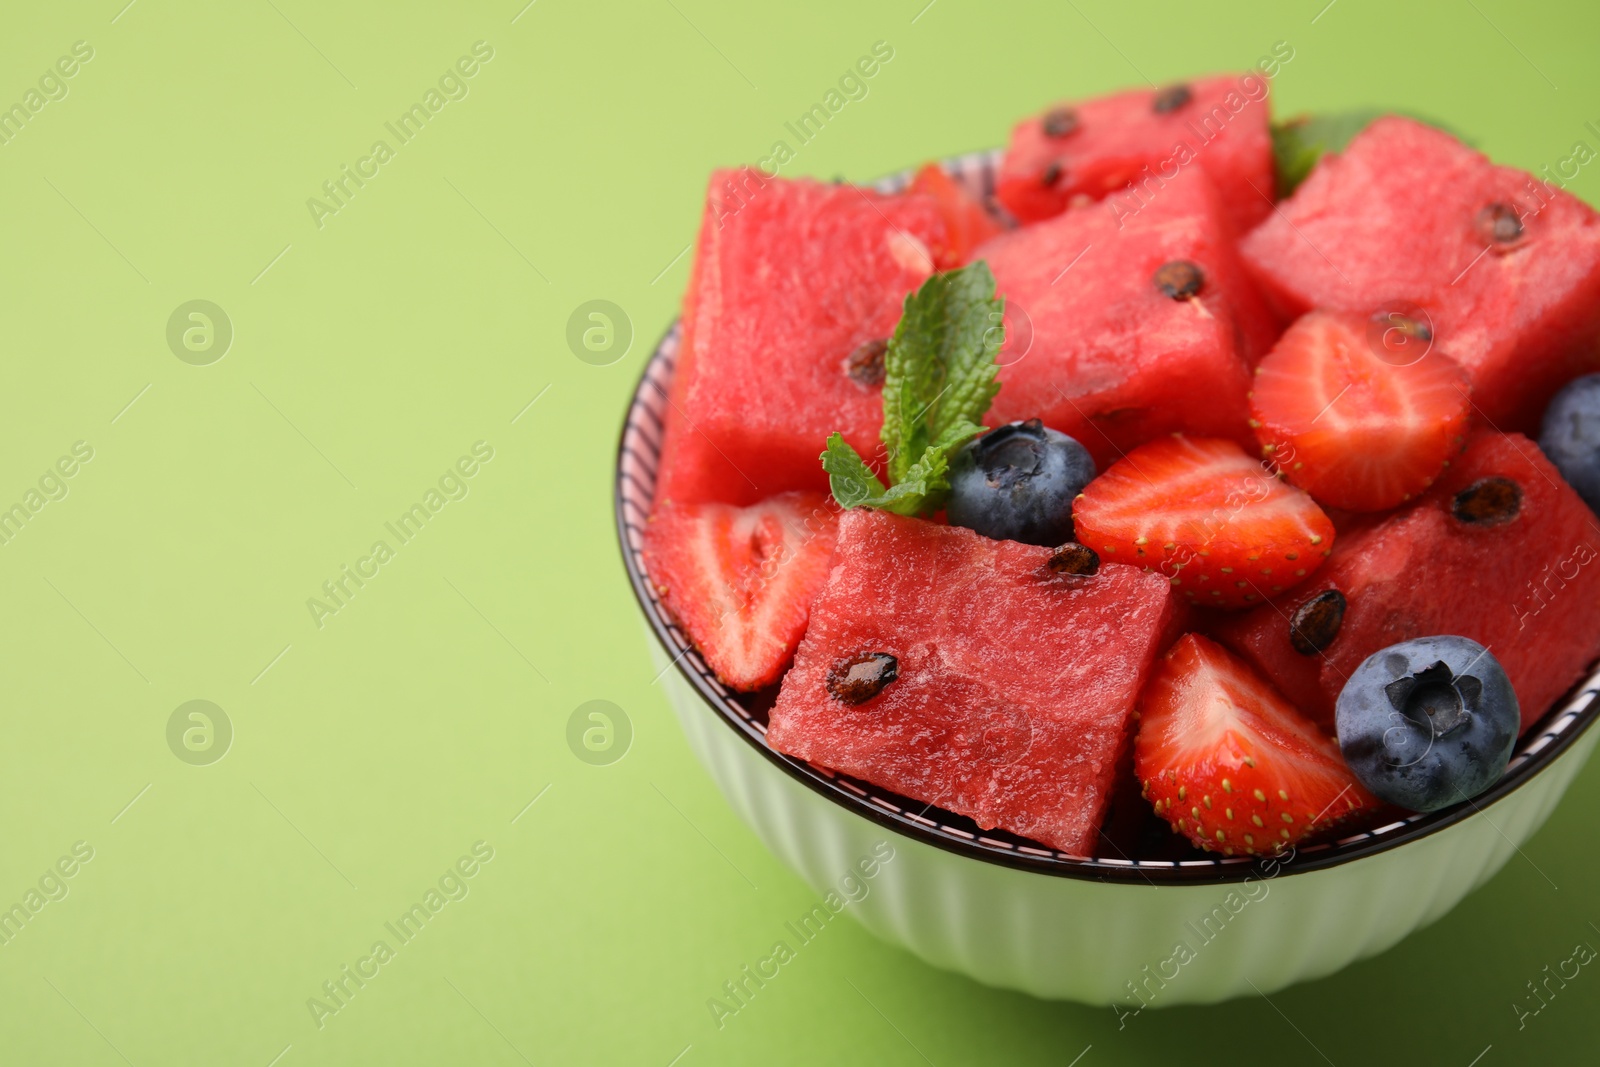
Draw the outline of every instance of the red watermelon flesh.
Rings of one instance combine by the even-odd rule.
[[[1310,716],[1331,732],[1335,702],[1345,680],[1367,656],[1397,642],[1437,634],[1459,634],[1483,644],[1500,661],[1518,694],[1524,729],[1544,715],[1600,655],[1600,524],[1534,445],[1523,436],[1482,432],[1416,505],[1339,539],[1330,558],[1308,582],[1280,600],[1216,625],[1213,634],[1247,659]],[[1290,619],[1302,603],[1329,589],[1338,589],[1348,601],[1342,625],[1321,656],[1296,653],[1289,640]],[[1517,517],[1498,525],[1478,526],[1462,522],[1451,510],[1459,491],[1489,476],[1515,481],[1522,494]]]
[[[1076,202],[1098,200],[1133,187],[1123,198],[1125,208],[1162,195],[1162,187],[1182,170],[1203,169],[1221,189],[1228,216],[1238,233],[1248,230],[1271,212],[1275,183],[1266,79],[1254,74],[1218,76],[1186,84],[1188,100],[1172,86],[1165,90],[1139,89],[1061,105],[1016,125],[1001,166],[996,197],[1020,222],[1029,223],[1056,215]]]
[[[748,169],[713,173],[683,317],[683,334],[672,392],[655,501],[751,503],[785,490],[828,491],[818,458],[830,433],[839,430],[864,457],[878,453],[882,412],[880,387],[858,383],[846,373],[846,360],[862,344],[888,338],[900,318],[902,300],[936,268],[953,260],[939,203],[928,194],[883,195],[848,185],[776,178]]]
[[[1267,353],[1279,330],[1238,259],[1214,188],[1202,173],[1184,173],[1137,215],[1120,217],[1105,204],[1076,207],[1050,220],[996,237],[973,254],[989,263],[1006,304],[1007,342],[999,357],[1001,389],[986,421],[991,425],[1034,417],[1084,443],[1102,469],[1132,447],[1171,431],[1230,438],[1254,450],[1248,410],[1249,364]],[[1186,261],[1200,268],[1203,283],[1193,299],[1173,299],[1153,279],[1164,263]]]
[[[946,224],[951,254],[955,264],[967,263],[974,248],[1002,231],[1002,227],[987,210],[980,199],[952,177],[936,163],[929,162],[918,170],[909,188],[913,192],[932,196],[939,205]]]
[[[1317,306],[1367,313],[1410,304],[1431,320],[1433,336],[1464,368],[1473,382],[1473,399],[1483,418],[1499,429],[1533,431],[1550,396],[1570,379],[1600,367],[1600,217],[1580,200],[1513,168],[1498,166],[1442,131],[1408,119],[1391,117],[1376,121],[1353,140],[1343,154],[1325,157],[1280,211],[1245,239],[1241,253],[1281,312],[1294,317]],[[1496,210],[1502,217],[1504,241],[1492,237]]]
[[[998,827],[1079,856],[1093,855],[1118,767],[1132,732],[1134,703],[1172,615],[1171,591],[1165,579],[1130,566],[1105,563],[1094,577],[1050,576],[1045,566],[1052,550],[982,537],[968,530],[862,509],[842,515],[833,573],[812,607],[810,624],[771,713],[768,743],[778,751],[869,781],[907,797],[968,816],[984,828]],[[898,660],[898,677],[865,703],[850,705],[830,695],[826,678],[839,662],[864,652],[886,652]]]

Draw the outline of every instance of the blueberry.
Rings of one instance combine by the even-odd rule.
[[[1516,695],[1500,663],[1480,644],[1460,636],[1435,636],[1398,643],[1369,656],[1349,678],[1336,701],[1336,722],[1339,745],[1349,767],[1370,791],[1383,800],[1416,811],[1432,811],[1475,796],[1497,781],[1505,770],[1519,732],[1520,710]]]
[[[1546,455],[1566,480],[1593,511],[1600,514],[1600,374],[1590,374],[1572,381],[1555,396],[1545,411],[1539,443]]]
[[[949,521],[989,537],[1051,547],[1073,541],[1072,507],[1074,499],[1096,474],[1095,463],[1085,448],[1071,437],[1043,426],[1038,418],[1006,424],[965,444],[952,460],[950,478],[951,489],[947,511]]]

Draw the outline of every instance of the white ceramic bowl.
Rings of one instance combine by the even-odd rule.
[[[774,752],[763,741],[772,694],[746,696],[724,688],[664,610],[644,572],[640,537],[653,495],[662,424],[680,336],[675,325],[650,357],[629,410],[619,446],[615,504],[624,563],[651,633],[658,668],[690,745],[736,811],[773,852],[822,894],[853,878],[859,897],[842,907],[875,933],[934,964],[991,984],[1041,996],[1116,1006],[1119,1015],[1172,1004],[1214,1002],[1317,978],[1385,949],[1439,917],[1498,870],[1547,817],[1600,738],[1588,728],[1600,713],[1600,670],[1588,678],[1522,738],[1500,783],[1472,801],[1310,847],[1276,860],[1212,856],[1167,861],[1074,857],[1000,831],[981,832],[970,820]],[[984,195],[992,192],[994,153],[948,160],[946,169]]]

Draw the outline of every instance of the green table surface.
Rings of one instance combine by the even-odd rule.
[[[1587,769],[1540,834],[1451,915],[1381,956],[1272,998],[1147,1013],[1120,1031],[1111,1009],[1041,1002],[938,971],[846,922],[832,927],[721,1028],[705,1003],[814,899],[735,817],[691,755],[664,699],[614,542],[610,502],[615,432],[644,357],[676,311],[707,170],[795,149],[786,173],[867,179],[923,159],[1002,143],[1014,118],[1063,97],[1248,65],[1283,41],[1293,51],[1273,87],[1281,112],[1389,104],[1437,116],[1507,163],[1576,173],[1569,187],[1595,200],[1600,170],[1573,162],[1576,144],[1600,148],[1600,13],[1593,4],[1333,2],[994,6],[961,0],[774,5],[686,0],[325,5],[299,0],[10,4],[0,30],[0,127],[1,507],[23,506],[1,545],[0,907],[21,906],[0,947],[0,1064],[786,1064],[1479,1063],[1590,1062],[1600,1033],[1600,976],[1581,975],[1533,1015],[1527,985],[1600,938],[1595,835],[1600,766]],[[568,317],[594,298],[623,308],[635,336],[621,359],[584,362],[567,344]],[[584,763],[568,743],[568,718],[589,700],[613,701],[632,727],[624,759]],[[879,41],[893,57],[809,144],[785,129]],[[389,928],[433,888],[445,905],[406,940]],[[419,532],[389,529],[432,489],[439,506]],[[421,102],[421,130],[389,130]]]

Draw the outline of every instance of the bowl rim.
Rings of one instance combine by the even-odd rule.
[[[1261,868],[1271,866],[1273,875],[1310,873],[1386,852],[1444,830],[1486,810],[1521,787],[1566,752],[1600,716],[1600,666],[1595,667],[1520,738],[1501,780],[1473,799],[1429,813],[1415,813],[1378,827],[1270,857],[1222,856],[1185,860],[1142,860],[1076,856],[1000,831],[971,831],[943,820],[961,818],[929,804],[914,813],[908,800],[872,784],[777,752],[765,743],[765,727],[710,670],[685,632],[676,625],[649,582],[642,557],[642,534],[651,510],[669,395],[681,333],[681,320],[675,319],[647,358],[632,394],[618,440],[612,501],[619,547],[632,592],[670,663],[655,678],[656,683],[674,669],[719,718],[777,768],[842,809],[916,840],[973,860],[1055,877],[1123,884],[1197,884],[1239,883],[1262,876]],[[983,196],[992,196],[997,149],[940,161],[945,170]],[[909,181],[909,171],[871,184],[889,192]]]

